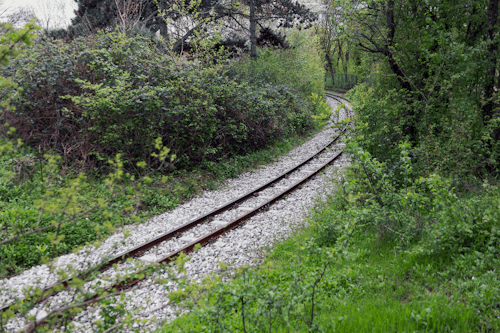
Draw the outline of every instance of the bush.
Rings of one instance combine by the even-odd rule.
[[[315,242],[322,246],[332,246],[341,237],[346,238],[351,233],[369,228],[381,239],[397,242],[404,249],[415,247],[414,253],[453,260],[461,256],[473,254],[492,264],[499,253],[500,241],[500,195],[498,187],[486,182],[480,187],[462,191],[455,186],[453,181],[434,173],[426,177],[416,177],[409,153],[409,144],[400,144],[400,158],[391,169],[384,163],[380,162],[356,144],[351,142],[348,148],[353,158],[353,164],[346,173],[346,178],[335,197],[331,197],[326,208],[314,213]]]
[[[310,116],[308,96],[320,88],[314,80],[295,80],[299,70],[293,72],[285,83],[281,83],[286,68],[297,62],[297,57],[290,57],[279,75],[272,73],[271,84],[258,79],[259,85],[248,76],[242,76],[220,65],[204,68],[199,64],[186,62],[182,65],[176,65],[149,39],[141,37],[130,37],[114,32],[74,40],[69,43],[42,40],[3,71],[24,90],[16,105],[18,111],[6,113],[6,120],[20,132],[22,140],[33,146],[59,153],[67,164],[79,163],[83,168],[100,167],[111,157],[121,153],[127,170],[133,170],[138,160],[154,165],[154,159],[146,153],[152,151],[152,144],[157,137],[162,137],[164,145],[170,147],[176,156],[179,167],[191,166],[265,146],[275,139],[294,132],[302,133],[313,126]],[[269,52],[266,58],[275,61],[281,55]],[[300,70],[311,69],[303,64]],[[301,86],[289,83],[301,81]]]
[[[465,51],[446,46],[450,51],[446,63],[453,61],[456,65],[443,70],[436,86],[437,77],[425,79],[425,85],[410,91],[403,89],[394,76],[388,75],[388,69],[380,64],[380,73],[365,73],[366,77],[371,74],[372,80],[359,84],[348,93],[356,111],[356,126],[354,134],[359,145],[380,161],[386,162],[389,168],[394,166],[398,159],[399,153],[398,144],[406,140],[411,143],[414,166],[414,170],[418,170],[418,175],[425,177],[433,173],[438,173],[442,176],[466,180],[470,177],[483,177],[496,176],[500,143],[492,137],[496,124],[483,122],[482,114],[484,107],[481,94],[476,92],[477,76],[480,71],[478,64],[473,62],[463,62]]]
[[[230,72],[241,80],[253,82],[251,83],[260,88],[266,85],[285,85],[289,87],[304,99],[308,98],[314,93],[321,96],[324,96],[324,70],[321,59],[316,37],[311,34],[306,32],[302,33],[293,32],[289,34],[291,47],[286,49],[265,49],[260,52],[256,61],[252,61],[248,58],[244,58],[232,66]]]

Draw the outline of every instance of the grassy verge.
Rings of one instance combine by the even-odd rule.
[[[244,156],[239,156],[204,165],[190,171],[180,170],[172,171],[166,183],[161,181],[161,175],[153,176],[152,183],[144,182],[134,188],[132,211],[125,209],[131,200],[131,193],[125,192],[112,200],[105,208],[107,220],[111,224],[106,227],[102,209],[68,223],[58,232],[63,238],[56,248],[46,236],[51,230],[30,235],[13,242],[0,246],[0,276],[9,276],[40,263],[42,257],[53,257],[79,249],[83,245],[104,239],[116,229],[128,224],[146,220],[151,217],[169,210],[188,200],[205,189],[217,189],[225,179],[237,177],[240,173],[253,170],[261,165],[271,163],[308,139],[320,129],[316,131],[307,135],[290,137],[275,142],[267,148],[252,152]],[[46,160],[37,157],[36,152],[28,147],[24,147],[15,152],[5,153],[0,156],[0,203],[0,225],[3,235],[1,240],[6,239],[9,233],[24,232],[48,225],[56,218],[48,213],[40,215],[36,203],[43,199],[47,192],[47,187],[41,179],[48,173]],[[75,205],[81,210],[90,207],[100,200],[110,199],[114,191],[102,176],[89,176],[79,181],[81,190]],[[69,170],[58,174],[50,189],[53,194],[70,186],[70,182],[74,177]],[[132,212],[136,218],[130,219]]]
[[[404,332],[500,332],[500,299],[499,256],[487,254],[496,250],[476,248],[470,243],[465,247],[438,252],[439,244],[429,230],[407,244],[384,229],[374,229],[367,222],[352,229],[353,212],[359,213],[356,218],[359,222],[366,207],[359,205],[347,214],[345,190],[339,187],[338,191],[314,209],[310,218],[310,226],[298,231],[294,236],[276,247],[261,267],[239,271],[237,277],[229,283],[206,284],[208,291],[185,303],[191,312],[164,326],[160,332]],[[447,202],[447,207],[440,207],[437,202],[433,204],[436,228],[441,228],[448,223],[456,230],[461,226],[478,222],[466,218],[448,221],[437,212],[449,208],[468,207],[468,214],[473,215],[475,210],[485,212],[479,225],[486,224],[488,213],[479,203],[489,196],[498,202],[499,196],[498,189],[488,192],[467,193]],[[457,246],[462,242],[455,232],[454,242]],[[471,235],[478,231],[472,226],[468,226]],[[445,234],[440,234],[438,241],[446,238]],[[473,237],[488,237],[483,233]]]

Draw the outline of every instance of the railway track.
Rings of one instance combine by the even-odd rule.
[[[148,264],[163,264],[168,263],[176,259],[180,253],[188,254],[198,247],[213,243],[217,238],[240,226],[250,218],[268,209],[272,205],[302,186],[336,160],[342,155],[342,150],[332,154],[330,148],[335,145],[346,130],[347,126],[327,144],[295,166],[287,170],[264,184],[241,196],[168,232],[162,234],[145,243],[128,250],[100,265],[97,271],[104,274],[112,267],[123,265],[129,260],[139,260]],[[83,306],[88,306],[98,301],[98,297],[104,292],[114,293],[128,290],[132,288],[148,276],[147,271],[143,271],[138,278],[117,281],[100,290],[83,301]],[[69,278],[49,286],[43,290],[43,296],[31,307],[49,300],[57,295],[60,291],[68,289],[74,278]],[[61,309],[54,309],[38,321],[30,324],[24,328],[25,332],[34,331],[36,327],[57,319],[62,313]],[[327,93],[328,97],[343,103],[346,99],[338,95]],[[84,272],[77,277],[84,280],[90,276],[90,272]],[[7,304],[0,309],[3,311],[9,310],[14,304]],[[173,241],[178,246],[173,251],[168,243]],[[190,237],[184,236],[187,232],[196,234]],[[281,186],[284,181],[287,186]],[[169,254],[164,253],[166,248]],[[182,241],[180,247],[178,240]],[[163,246],[164,250],[160,250]]]

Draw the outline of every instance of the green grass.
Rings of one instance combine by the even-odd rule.
[[[421,251],[421,242],[416,241],[405,247],[386,234],[367,228],[353,234],[348,246],[342,249],[345,240],[332,240],[330,244],[318,246],[318,232],[323,229],[315,227],[326,220],[338,221],[337,201],[332,197],[325,202],[321,203],[314,209],[310,220],[311,226],[297,231],[294,236],[278,245],[268,257],[262,267],[240,271],[234,280],[211,287],[197,298],[186,303],[191,311],[163,327],[162,332],[297,332],[500,332],[500,261],[497,256],[486,263],[478,252],[446,253],[439,255],[427,255]],[[326,264],[330,263],[316,288],[314,307],[314,318],[311,325],[313,285]],[[243,311],[245,315],[245,328],[243,328]],[[337,250],[330,259],[333,249]]]
[[[326,325],[333,332],[371,332],[375,333],[394,332],[466,332],[478,321],[470,309],[466,309],[462,304],[448,304],[445,300],[433,297],[424,301],[405,304],[389,298],[366,298],[358,302],[340,303],[334,310],[335,315],[331,317],[325,314],[318,320],[331,325]]]
[[[153,176],[153,182],[140,185],[134,189],[135,203],[133,207],[137,217],[142,221],[174,208],[207,188],[211,190],[218,188],[225,179],[237,177],[240,173],[253,170],[261,165],[272,162],[309,138],[314,132],[304,136],[296,136],[274,142],[267,148],[252,152],[244,156],[235,156],[231,158],[200,166],[196,169],[188,171],[184,170],[171,171],[166,182],[160,182],[161,175]],[[51,230],[30,235],[8,244],[0,245],[0,276],[9,276],[40,263],[42,258],[58,256],[78,249],[83,245],[104,239],[115,229],[134,222],[130,217],[130,212],[123,209],[131,202],[130,193],[125,193],[112,200],[105,209],[111,215],[107,220],[111,223],[111,227],[104,227],[103,208],[65,225],[59,232],[65,238],[54,248],[47,235]],[[35,206],[36,201],[42,199],[48,188],[40,180],[46,171],[46,165],[37,158],[36,152],[28,147],[23,147],[15,153],[3,153],[0,157],[0,229],[0,240],[7,239],[9,235],[28,232],[37,226],[42,227],[50,225],[58,216],[45,212],[38,223],[39,211]],[[105,182],[103,176],[89,175],[82,183],[76,205],[80,210],[93,206],[100,199],[108,199],[114,193]],[[49,189],[55,192],[68,186],[69,179],[76,177],[69,169],[57,174]],[[24,165],[22,170],[15,167],[20,165]],[[21,163],[28,157],[29,163]]]
[[[335,265],[328,270],[317,289],[316,314],[312,331],[323,332],[497,332],[500,328],[498,304],[484,302],[478,307],[472,303],[480,301],[473,288],[489,283],[485,289],[493,293],[500,291],[500,282],[484,276],[475,277],[476,281],[457,275],[450,279],[444,279],[438,274],[450,270],[446,265],[440,266],[438,271],[426,271],[426,267],[408,268],[405,253],[395,253],[391,247],[380,248],[369,246],[376,240],[368,235],[363,239],[359,239],[343,260],[336,260]],[[261,290],[261,294],[246,294],[252,301],[247,307],[247,311],[255,315],[267,298],[267,293],[281,294],[281,299],[285,305],[293,303],[294,292],[301,291],[307,293],[312,292],[306,277],[322,268],[321,260],[312,258],[309,253],[295,250],[307,241],[307,230],[280,245],[268,259],[273,268],[261,269],[261,282],[250,282]],[[242,331],[241,309],[230,312],[225,310],[216,294],[221,294],[221,289],[208,294],[193,311],[164,326],[161,332],[226,332],[214,323],[220,320],[229,331]],[[310,298],[305,302],[293,305],[290,318],[286,318],[279,310],[265,312],[259,316],[275,332],[308,332],[311,326],[303,319],[309,319],[311,303]],[[241,276],[224,289],[247,290]],[[260,332],[259,328],[248,320],[246,324],[248,332]],[[205,311],[219,307],[219,315],[208,316]],[[459,290],[456,286],[467,286],[468,293]],[[303,277],[305,281],[297,282],[297,274]],[[478,308],[489,308],[483,314]]]

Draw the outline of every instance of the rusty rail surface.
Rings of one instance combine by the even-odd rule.
[[[257,193],[270,187],[287,176],[305,165],[317,156],[324,152],[332,145],[336,143],[347,130],[348,125],[346,125],[337,136],[319,150],[307,158],[297,165],[287,170],[278,176],[264,184],[214,210],[192,220],[147,242],[137,246],[116,256],[102,264],[98,269],[93,268],[92,272],[104,272],[115,264],[121,263],[130,258],[135,258],[140,256],[145,252],[157,245],[195,227],[196,226],[207,221],[214,216],[224,212],[252,197]],[[181,253],[187,254],[193,251],[197,244],[204,246],[211,243],[224,234],[236,228],[242,223],[267,208],[274,203],[303,185],[341,156],[344,151],[340,151],[314,171],[291,186],[252,210],[237,218],[225,225],[206,235],[201,237],[179,249],[156,261],[154,264],[168,263],[174,260]],[[35,305],[60,292],[68,287],[73,278],[72,277],[51,285],[43,290],[46,295],[32,304]],[[147,278],[148,274],[144,274],[142,279],[137,278],[130,280],[122,280],[104,289],[105,292],[110,292],[123,291],[131,288],[139,282]],[[30,332],[37,327],[51,321],[62,314],[59,310],[55,310],[46,317],[36,323],[32,323],[23,329],[26,332]],[[95,294],[84,301],[86,307],[98,301],[99,294]],[[329,93],[325,95],[340,102],[349,101],[341,96]],[[12,303],[0,308],[0,311],[5,311],[11,308],[15,303]],[[89,275],[89,271],[79,275],[78,278],[84,279]],[[60,288],[61,284],[64,288]]]

